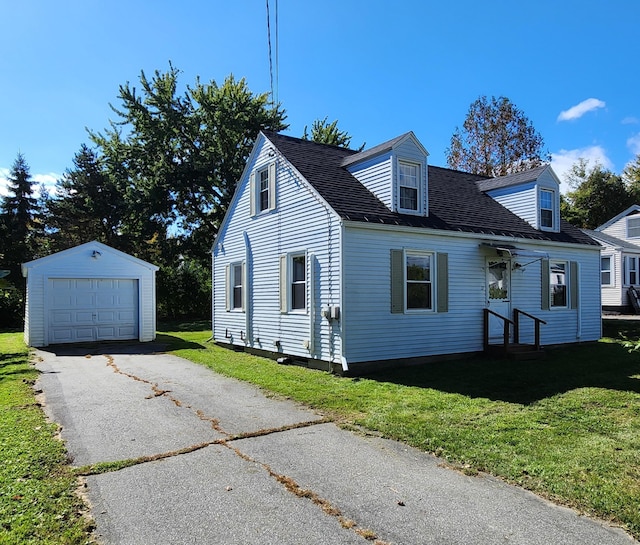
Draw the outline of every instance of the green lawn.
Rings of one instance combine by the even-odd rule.
[[[631,352],[621,343],[620,331],[629,339],[640,339],[640,323],[617,322],[604,328],[608,337],[599,343],[553,350],[544,361],[522,362],[476,359],[438,363],[419,368],[408,368],[360,379],[343,378],[221,348],[206,342],[211,334],[206,324],[198,323],[167,327],[159,336],[177,354],[221,372],[251,382],[277,394],[301,401],[337,419],[343,426],[360,426],[437,454],[470,476],[483,470],[563,503],[622,525],[636,537],[640,538],[640,351]],[[63,445],[55,437],[55,426],[47,423],[30,387],[37,376],[19,333],[0,333],[0,544],[90,544],[90,524],[81,516],[82,503],[74,493],[77,482],[66,463]]]
[[[541,494],[555,501],[624,526],[635,538],[640,538],[640,352],[631,353],[622,344],[619,330],[632,339],[640,338],[640,323],[617,322],[604,328],[609,336],[598,343],[551,350],[545,360],[517,362],[475,358],[461,361],[436,363],[419,368],[408,368],[360,379],[344,378],[295,366],[283,366],[269,360],[221,348],[206,342],[210,335],[210,330],[194,325],[179,329],[169,327],[160,338],[173,345],[177,354],[227,375],[254,383],[268,390],[301,402],[333,416],[347,426],[356,425],[439,455],[468,474],[488,472]]]
[[[47,422],[43,413],[35,398],[32,385],[38,374],[29,363],[29,353],[23,342],[21,333],[0,333],[0,542],[4,545],[48,544],[55,545],[65,544],[74,545],[91,543],[89,537],[90,524],[81,514],[84,505],[75,493],[78,483],[67,464],[63,444],[55,438],[56,427]]]

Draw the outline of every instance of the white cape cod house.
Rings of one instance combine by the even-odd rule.
[[[597,340],[601,337],[600,248],[597,242],[560,218],[559,181],[549,166],[495,179],[427,165],[428,153],[411,131],[362,153],[264,131],[258,137],[213,246],[213,336],[216,342],[343,372],[361,373],[380,365],[395,365],[425,361],[428,357],[479,352],[493,344],[527,343],[545,345]]]

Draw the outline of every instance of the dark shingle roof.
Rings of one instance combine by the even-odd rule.
[[[432,166],[428,166],[429,194],[429,217],[424,217],[392,212],[374,195],[342,166],[345,160],[358,153],[352,150],[322,144],[265,131],[265,135],[281,153],[315,189],[340,217],[346,220],[382,224],[428,228],[453,231],[573,243],[597,245],[597,243],[579,229],[563,221],[560,233],[539,231],[481,191],[476,184],[487,177]]]
[[[640,252],[640,246],[627,241],[602,232],[593,230],[583,229],[586,234],[595,239],[603,242],[615,247],[620,247],[618,248]]]
[[[481,180],[476,183],[481,191],[486,191],[518,185],[530,182],[535,182],[542,172],[548,168],[548,165],[542,165],[542,166],[531,169],[527,171],[498,177]]]

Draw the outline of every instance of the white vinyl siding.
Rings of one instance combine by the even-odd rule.
[[[157,267],[99,243],[88,243],[27,263],[24,267],[27,271],[28,319],[25,323],[25,339],[30,346],[39,347],[47,346],[50,342],[51,318],[51,294],[54,282],[58,279],[80,280],[84,283],[94,283],[101,280],[105,283],[122,281],[130,285],[135,281],[136,289],[135,301],[137,314],[135,332],[131,337],[143,342],[155,340],[156,330],[156,308],[155,275]],[[94,249],[101,253],[97,259],[91,257]],[[115,336],[130,336],[115,332]],[[107,330],[103,329],[101,335],[107,335]]]
[[[390,209],[393,209],[392,167],[392,159],[391,152],[389,152],[363,162],[348,168],[349,172],[357,179],[371,192]]]
[[[379,360],[481,351],[483,347],[482,330],[483,310],[486,304],[486,253],[479,250],[478,240],[473,238],[420,233],[418,229],[399,231],[371,228],[350,223],[345,231],[344,254],[345,258],[344,329],[348,336],[345,345],[347,360],[354,363]],[[562,249],[562,255],[568,261],[580,261],[580,306],[560,312],[541,309],[541,260],[513,260],[523,265],[513,271],[511,279],[512,308],[518,308],[548,322],[541,330],[543,345],[600,339],[600,318],[599,251],[595,247],[591,249]],[[392,311],[391,253],[405,248],[409,251],[433,252],[438,262],[441,255],[445,255],[448,262],[448,299],[446,311],[412,313]],[[523,320],[521,334],[522,342],[533,342],[534,332],[532,321]],[[439,299],[440,274],[438,270],[435,279],[436,307]],[[523,245],[525,249],[549,251],[549,247]],[[362,263],[366,263],[366,274],[363,274]]]
[[[528,185],[519,186],[488,192],[489,196],[536,228],[538,224],[537,197],[537,192],[535,184],[526,184]]]
[[[261,168],[273,160],[268,156],[271,145],[267,142],[260,147],[247,168],[245,177],[239,182],[237,193],[229,208],[230,214],[222,227],[213,251],[213,333],[216,341],[290,355],[339,362],[341,346],[340,320],[330,321],[321,316],[322,306],[340,306],[340,221],[312,193],[308,186],[283,159],[278,161],[277,184],[277,208],[272,212],[252,218],[247,216],[251,192],[249,186],[250,173]],[[290,312],[280,310],[287,304],[281,301],[280,279],[281,260],[288,255],[307,253],[307,308]],[[221,312],[225,309],[224,266],[245,259],[250,278],[246,289],[245,314]],[[318,282],[313,281],[314,272],[319,278]]]

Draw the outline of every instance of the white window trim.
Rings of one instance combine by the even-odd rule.
[[[396,178],[397,182],[397,208],[398,212],[407,214],[418,215],[422,215],[423,209],[423,185],[422,181],[423,177],[423,165],[419,162],[409,160],[401,158],[398,158],[396,163],[397,165],[397,174]],[[401,187],[406,187],[401,185],[400,180],[400,171],[401,165],[404,165],[416,167],[417,185],[417,196],[416,194],[417,205],[417,209],[407,209],[401,207]]]
[[[626,218],[626,236],[631,239],[640,238],[640,234],[638,235],[631,235],[629,229],[629,223],[634,220],[638,220],[639,223],[640,221],[640,215],[634,215]],[[640,229],[640,225],[635,229]]]
[[[310,280],[309,261],[309,257],[306,251],[294,251],[280,256],[280,299],[281,313],[287,314],[308,315],[310,305],[309,294]],[[293,282],[293,260],[297,257],[303,257],[305,261],[305,307],[296,309],[292,308],[293,298],[292,290]]]
[[[247,288],[246,265],[244,261],[239,261],[227,264],[226,267],[225,291],[226,303],[226,311],[231,312],[241,313],[245,312]],[[235,270],[237,267],[241,267],[241,307],[234,307]]]
[[[566,260],[556,259],[549,259],[549,310],[553,311],[558,310],[565,310],[571,307],[570,299],[571,295],[570,278],[570,262]],[[553,305],[553,296],[552,292],[553,286],[558,284],[551,282],[551,269],[553,263],[564,264],[564,284],[560,284],[565,286],[565,305]]]
[[[250,216],[253,217],[264,215],[276,209],[277,204],[276,191],[276,180],[277,166],[275,161],[273,161],[257,168],[250,174],[249,188],[250,194]],[[260,211],[261,197],[261,173],[267,172],[268,180],[268,207]]]
[[[436,253],[431,251],[413,250],[404,249],[403,254],[403,266],[404,306],[404,313],[409,314],[416,314],[435,313],[437,307],[435,299],[436,295],[436,291],[435,287],[437,284],[435,260]],[[431,295],[430,299],[431,303],[431,308],[408,308],[407,301],[407,286],[409,281],[407,278],[407,258],[409,255],[418,256],[429,256],[430,276],[430,281],[428,282],[430,286]]]
[[[626,287],[633,285],[640,285],[640,256],[634,255],[624,255],[623,262],[624,276],[623,280]],[[635,264],[636,280],[635,284],[630,283],[630,274],[629,261],[634,260]]]
[[[556,210],[556,193],[553,189],[547,188],[539,188],[539,201],[538,210],[539,222],[540,230],[551,231],[557,231],[558,220]],[[542,223],[542,194],[546,192],[551,194],[551,209],[544,208],[544,210],[551,210],[552,224],[551,226],[543,226]]]
[[[601,286],[606,287],[610,287],[615,286],[614,267],[614,255],[601,255],[601,264],[600,268],[601,278]],[[609,283],[606,284],[602,283],[602,272],[609,272]],[[609,259],[609,270],[605,271],[602,267],[602,259]]]

